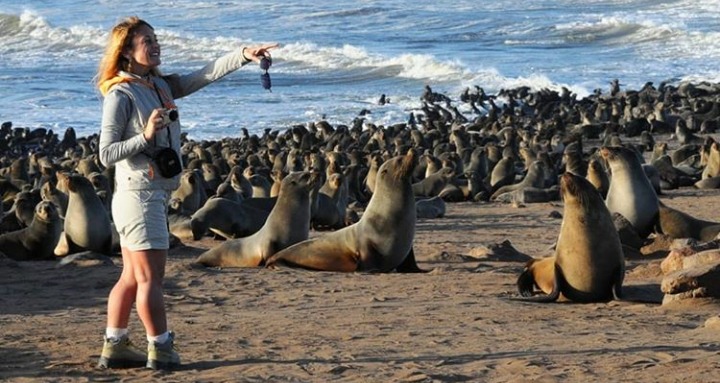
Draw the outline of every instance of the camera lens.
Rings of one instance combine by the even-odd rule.
[[[176,121],[178,119],[179,115],[177,110],[170,110],[168,114],[168,118],[172,121]]]

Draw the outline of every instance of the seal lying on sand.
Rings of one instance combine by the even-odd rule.
[[[293,172],[283,179],[279,195],[276,202],[265,223],[259,231],[247,237],[229,240],[201,254],[195,262],[207,266],[234,267],[253,267],[262,266],[268,258],[278,251],[308,238],[310,226],[310,192],[318,181],[316,175],[311,172]]]
[[[596,188],[588,180],[567,172],[561,177],[561,191],[564,202],[563,218],[554,256],[540,260],[531,260],[517,280],[519,292],[528,300],[543,302],[557,301],[560,297],[577,302],[590,302],[603,301],[621,297],[625,266],[622,246],[611,216]],[[547,295],[532,296],[535,284]]]
[[[281,265],[321,271],[350,271],[389,272],[395,270],[399,272],[421,272],[416,263],[412,247],[415,233],[416,216],[415,201],[411,183],[411,177],[416,157],[412,150],[405,155],[395,157],[385,162],[378,170],[374,193],[360,221],[343,229],[304,241],[277,253],[268,260],[267,267],[281,266]]]

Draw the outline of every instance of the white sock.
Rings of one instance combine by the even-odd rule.
[[[111,339],[119,339],[123,337],[124,336],[128,335],[128,329],[126,328],[117,328],[107,327],[106,330],[106,338]]]
[[[162,344],[166,343],[169,339],[169,332],[167,331],[157,336],[155,336],[147,335],[147,338],[148,342],[153,342],[157,344]]]

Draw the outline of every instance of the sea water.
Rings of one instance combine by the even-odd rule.
[[[311,1],[284,0],[216,1],[179,0],[162,2],[133,0],[115,1],[90,1],[78,0],[28,1],[0,0],[0,121],[12,121],[15,127],[46,127],[60,133],[72,126],[80,136],[99,132],[102,101],[93,81],[111,27],[124,16],[137,15],[152,24],[162,45],[162,73],[184,73],[200,68],[213,59],[242,46],[278,42],[282,46],[272,52],[272,93],[262,88],[257,64],[246,66],[211,85],[177,102],[184,130],[192,139],[212,139],[238,135],[242,127],[258,134],[266,129],[284,130],[295,125],[324,119],[333,124],[349,124],[360,115],[376,125],[404,122],[421,107],[420,97],[426,85],[451,97],[470,118],[473,111],[459,102],[459,94],[467,87],[481,86],[488,94],[524,85],[536,90],[568,88],[582,98],[599,89],[607,92],[611,80],[619,79],[623,88],[639,89],[647,82],[720,81],[720,0],[603,0],[471,1],[467,0]],[[377,104],[382,93],[390,100],[386,105]]]

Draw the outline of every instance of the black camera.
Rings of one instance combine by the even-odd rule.
[[[163,113],[162,114],[162,123],[163,125],[167,125],[177,120],[179,116],[177,109],[164,109]]]
[[[167,147],[159,149],[152,158],[155,162],[162,177],[167,178],[171,178],[182,172],[182,162],[176,151],[171,148]]]

